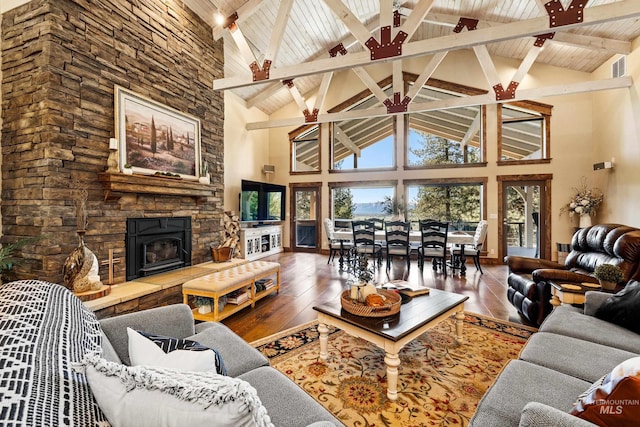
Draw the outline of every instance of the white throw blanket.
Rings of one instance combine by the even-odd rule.
[[[0,381],[0,419],[3,425],[15,427],[50,426],[105,426],[109,425],[94,399],[83,373],[76,372],[72,367],[81,361],[87,352],[101,352],[101,329],[96,317],[68,290],[62,286],[42,281],[27,280],[8,283],[0,286],[0,370],[5,380],[10,377],[12,381]]]

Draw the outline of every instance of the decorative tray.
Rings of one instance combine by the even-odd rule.
[[[395,314],[400,311],[401,303],[401,296],[397,293],[393,291],[378,289],[378,294],[382,295],[386,298],[384,306],[368,306],[359,301],[351,299],[349,290],[343,291],[341,295],[341,303],[344,310],[354,315],[366,317],[383,317]]]

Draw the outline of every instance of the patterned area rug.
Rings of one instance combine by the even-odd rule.
[[[398,381],[398,398],[394,403],[386,397],[386,371],[383,351],[364,340],[352,337],[341,331],[332,329],[329,338],[329,357],[327,361],[320,360],[317,322],[312,322],[253,343],[271,361],[271,365],[286,375],[348,426],[466,426],[480,399],[506,363],[517,356],[528,338],[536,329],[465,312],[464,334],[465,343],[459,346],[455,339],[455,326],[453,318],[442,322],[404,347],[400,353],[401,364]]]

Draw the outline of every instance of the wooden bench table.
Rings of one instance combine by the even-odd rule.
[[[216,272],[185,282],[182,286],[183,302],[188,305],[189,296],[199,296],[213,299],[212,312],[204,314],[200,313],[197,308],[193,309],[194,319],[205,321],[219,321],[250,305],[254,308],[255,302],[274,292],[278,293],[280,288],[280,263],[265,261],[254,261]],[[220,299],[230,293],[244,288],[249,296],[247,300],[238,304],[227,303],[221,311],[219,305]],[[275,283],[273,287],[256,293],[256,281],[275,275]]]

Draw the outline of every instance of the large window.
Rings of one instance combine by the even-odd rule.
[[[311,126],[303,126],[290,133],[291,155],[291,166],[290,170],[293,172],[306,173],[320,172],[320,125],[313,125]]]
[[[387,116],[345,120],[333,122],[332,127],[332,170],[363,170],[391,168],[395,167],[395,148],[394,116]],[[350,111],[370,108],[380,103],[378,99],[371,95],[351,106],[345,110]],[[385,93],[391,96],[391,88],[387,86]]]
[[[395,183],[386,183],[374,184],[365,186],[353,183],[341,183],[339,184],[331,184],[331,189],[332,211],[334,219],[359,219],[376,218],[389,219],[394,215],[395,211],[394,201],[395,193]]]
[[[504,104],[499,110],[499,124],[500,128],[499,141],[499,163],[509,163],[518,162],[523,163],[544,161],[549,159],[549,131],[551,107],[543,104],[528,102],[521,102],[510,104]]]
[[[482,162],[483,126],[484,110],[482,106],[470,106],[419,112],[408,115],[407,150],[407,166],[418,166],[429,167]],[[418,102],[426,102],[443,100],[460,97],[460,94],[432,87],[423,86],[416,97]]]
[[[482,218],[482,210],[485,184],[484,179],[479,181],[458,182],[446,181],[433,182],[426,181],[407,183],[405,188],[407,204],[407,219],[416,225],[419,220],[433,219],[450,222],[450,230],[475,230],[476,225]]]

